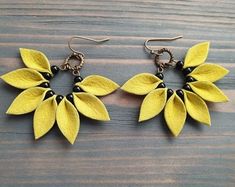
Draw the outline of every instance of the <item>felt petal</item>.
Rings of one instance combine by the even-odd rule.
[[[202,81],[209,81],[214,82],[220,79],[226,75],[226,74],[230,71],[219,65],[207,63],[205,64],[203,64],[195,68],[189,75],[190,76],[191,76],[197,80]]]
[[[194,119],[202,123],[206,124],[210,126],[211,122],[210,120],[210,116],[208,108],[206,104],[198,95],[194,93],[189,91],[183,90],[184,92],[184,100],[186,108],[187,111],[190,116]]]
[[[106,108],[102,102],[95,96],[89,93],[82,92],[80,93],[73,93],[74,99],[74,103],[78,111],[89,118],[91,118],[97,120],[102,120],[106,121],[110,120],[109,115]]]
[[[144,99],[141,106],[139,118],[139,121],[144,121],[152,118],[159,114],[163,109],[165,105],[167,97],[167,89],[165,88],[159,88],[150,92]]]
[[[123,90],[130,93],[138,95],[145,95],[152,91],[153,90],[158,86],[158,84],[162,82],[159,78],[152,74],[148,73],[141,73],[136,75],[127,81],[121,88]]]
[[[57,123],[59,128],[62,133],[72,145],[75,141],[79,131],[80,126],[80,122],[79,115],[76,109],[71,102],[64,98],[59,104],[57,108],[56,117]]]
[[[47,133],[53,126],[55,122],[57,105],[56,99],[56,96],[53,96],[43,101],[37,108],[34,114],[34,131],[35,139],[37,139],[41,137]]]
[[[41,72],[47,72],[51,74],[52,74],[50,67],[50,64],[47,58],[42,52],[30,49],[20,48],[20,53],[23,61],[26,66],[30,68],[34,69]]]
[[[191,67],[200,65],[200,64],[204,63],[207,58],[209,50],[209,47],[210,43],[208,42],[203,42],[198,44],[197,44],[193,46],[189,49],[187,53],[184,61],[184,65],[183,68]]]
[[[183,102],[178,95],[174,93],[168,100],[165,107],[164,114],[165,119],[168,126],[174,136],[178,136],[181,131],[183,128],[186,118],[186,110],[185,106]]]
[[[34,111],[43,100],[45,96],[46,93],[49,89],[38,87],[35,87],[27,89],[18,95],[12,103],[8,109],[6,113],[8,114],[19,115],[28,113]]]
[[[2,79],[8,84],[17,88],[24,89],[36,86],[42,83],[43,82],[48,82],[48,80],[44,79],[44,78],[40,73],[35,70],[27,68],[23,68],[21,69],[17,69],[19,70],[12,71],[6,74],[1,76]]]
[[[226,95],[216,86],[212,83],[208,81],[197,81],[189,83],[193,91],[205,100],[212,102],[224,102],[228,101],[228,99]]]
[[[83,89],[85,91],[94,95],[98,96],[102,96],[107,95],[111,93],[117,89],[120,86],[111,80],[105,77],[97,75],[91,75],[87,77],[81,82],[76,83],[76,85]]]

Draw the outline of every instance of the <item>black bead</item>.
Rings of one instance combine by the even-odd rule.
[[[73,94],[69,93],[71,94],[66,95],[67,100],[69,100],[72,104],[73,102]]]
[[[55,92],[51,90],[47,91],[44,99],[47,99],[51,97],[55,94]]]
[[[52,78],[51,74],[44,72],[42,74],[45,79],[50,80]]]
[[[165,83],[161,82],[157,87],[158,88],[165,88],[166,87]]]
[[[73,88],[73,92],[81,92],[83,90],[78,86],[74,86]]]
[[[192,91],[192,90],[190,86],[191,85],[185,84],[183,87],[183,89],[190,91]]]
[[[80,82],[84,79],[80,76],[75,76],[74,81],[75,83]]]
[[[54,65],[52,67],[51,65],[51,70],[54,75],[58,73],[60,69],[59,68],[58,66]]]
[[[173,95],[174,91],[172,89],[168,89],[167,92],[167,97],[168,99]]]
[[[183,69],[183,73],[185,76],[192,72],[193,69],[190,67]]]
[[[183,101],[184,97],[184,92],[180,89],[176,91],[176,93]]]
[[[184,62],[182,61],[178,61],[176,64],[176,68],[180,70],[183,68]]]
[[[44,82],[42,83],[38,86],[45,88],[49,88],[50,86],[51,85],[47,82]]]
[[[62,101],[63,97],[62,95],[57,95],[56,98],[56,100],[58,104]]]
[[[164,79],[164,75],[161,73],[156,73],[156,75],[159,79],[163,80]]]
[[[192,77],[190,76],[189,76],[186,77],[186,82],[192,82],[196,80]]]

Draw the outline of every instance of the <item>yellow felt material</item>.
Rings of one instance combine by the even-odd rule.
[[[152,118],[159,114],[163,109],[166,103],[167,95],[167,89],[165,88],[159,88],[150,92],[144,99],[141,106],[139,118],[139,122],[142,121],[144,121]]]
[[[53,96],[43,101],[37,108],[34,114],[33,124],[34,126],[34,133],[35,139],[37,139],[41,137],[47,133],[53,126],[55,122],[56,116],[57,103],[55,98],[57,97],[55,96]]]
[[[43,82],[48,82],[48,80],[44,79],[44,78],[40,73],[35,70],[27,68],[23,68],[21,69],[15,70],[10,72],[6,74],[1,76],[2,79],[8,84],[17,88],[24,89],[31,87],[37,86]]]
[[[190,76],[191,76],[197,80],[202,81],[209,81],[214,82],[220,79],[226,75],[226,74],[230,71],[219,65],[207,63],[203,64],[202,64],[195,68],[189,75]]]
[[[47,72],[51,74],[52,74],[50,67],[50,64],[47,58],[42,52],[30,49],[20,48],[20,53],[23,61],[26,66],[33,69],[37,70],[41,72]]]
[[[183,128],[186,118],[186,110],[185,106],[183,102],[178,95],[174,93],[168,100],[165,107],[164,114],[165,119],[168,126],[174,136],[178,136],[181,131]]]
[[[226,95],[216,86],[212,83],[208,81],[197,81],[189,83],[193,91],[205,100],[212,102],[224,102],[228,101],[228,99]]]
[[[194,119],[202,123],[206,124],[210,126],[211,122],[210,120],[210,116],[208,108],[206,104],[199,96],[194,93],[189,91],[183,90],[184,92],[184,100],[186,109],[189,115]]]
[[[79,115],[76,109],[71,102],[64,98],[59,104],[57,108],[56,115],[56,120],[59,128],[62,133],[72,145],[75,141],[79,131],[80,126],[80,122]]]
[[[19,115],[28,113],[34,111],[43,100],[45,96],[46,93],[49,89],[38,87],[34,87],[25,90],[17,96],[8,109],[6,113],[8,114]]]
[[[152,74],[148,73],[141,73],[136,75],[127,81],[121,88],[123,90],[129,93],[130,93],[138,95],[145,95],[152,91],[153,90],[158,86],[158,84],[162,82],[159,78]]]
[[[184,61],[184,65],[183,68],[195,66],[197,66],[203,63],[204,63],[207,58],[209,50],[210,43],[208,42],[204,42],[197,44],[193,46],[189,49],[187,53]]]
[[[115,91],[115,90],[120,86],[111,80],[105,77],[97,75],[91,75],[87,77],[81,82],[76,83],[76,85],[83,89],[85,91],[94,95],[98,96],[102,96],[107,95]]]
[[[91,118],[97,120],[101,120],[106,121],[110,120],[109,115],[105,106],[97,97],[89,93],[82,92],[80,93],[73,93],[74,99],[74,103],[78,111],[89,118]]]

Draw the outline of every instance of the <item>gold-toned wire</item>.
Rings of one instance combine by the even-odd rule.
[[[145,50],[146,49],[150,51],[150,53],[154,53],[155,50],[151,49],[149,45],[148,47],[148,43],[150,42],[159,41],[173,41],[184,37],[181,35],[178,36],[170,38],[153,38],[147,39],[144,43]]]
[[[157,67],[157,71],[159,72],[163,72],[164,69],[170,67],[170,66],[174,66],[176,65],[176,61],[174,59],[173,55],[169,49],[165,48],[160,49],[156,50],[153,49],[149,46],[148,45],[149,42],[160,41],[173,41],[179,39],[183,37],[181,34],[180,36],[178,36],[170,38],[153,38],[147,39],[144,43],[144,47],[151,53],[149,54],[155,55],[155,60],[154,60]],[[169,56],[169,61],[167,62],[162,62],[160,61],[160,57],[163,53],[167,53]]]
[[[69,49],[72,51],[72,54],[71,54],[66,58],[64,62],[61,66],[60,69],[63,70],[72,70],[73,75],[78,76],[76,75],[80,75],[80,70],[85,62],[84,60],[85,56],[83,53],[76,50],[71,46],[74,39],[82,39],[98,43],[106,42],[106,41],[110,40],[109,38],[101,39],[99,40],[86,37],[80,36],[74,36],[69,39],[68,44]],[[70,63],[68,62],[73,58],[79,61],[79,64],[72,67]]]

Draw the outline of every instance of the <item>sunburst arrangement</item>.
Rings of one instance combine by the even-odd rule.
[[[57,66],[51,66],[46,56],[42,52],[30,49],[25,49],[21,48],[20,51],[21,56],[24,63],[27,68],[18,69],[1,76],[2,79],[8,84],[14,87],[25,90],[17,96],[8,109],[6,113],[14,115],[21,115],[35,111],[34,116],[33,123],[35,139],[38,139],[47,133],[54,125],[57,122],[59,129],[71,144],[74,143],[78,134],[80,125],[80,120],[79,113],[91,119],[107,121],[110,120],[108,112],[104,104],[95,96],[104,96],[109,94],[116,90],[119,87],[116,83],[109,79],[98,75],[91,75],[83,79],[80,75],[74,78],[75,85],[73,88],[73,92],[65,96],[55,94],[50,88],[49,81],[54,75],[58,73],[59,69]]]
[[[204,42],[193,46],[188,50],[184,62],[180,61],[176,64],[177,68],[182,70],[186,78],[186,83],[183,88],[176,91],[166,88],[166,87],[163,81],[163,73],[158,73],[155,75],[148,73],[142,73],[135,76],[128,80],[121,88],[122,89],[127,92],[138,95],[146,95],[141,105],[139,117],[140,122],[150,119],[154,117],[164,110],[164,118],[169,128],[174,136],[178,136],[182,130],[186,120],[187,112],[193,119],[210,126],[211,124],[210,115],[205,101],[214,102],[224,102],[229,101],[227,97],[216,85],[212,84],[226,75],[229,71],[221,66],[219,65],[208,63],[204,63],[207,59],[209,48],[209,42]]]

